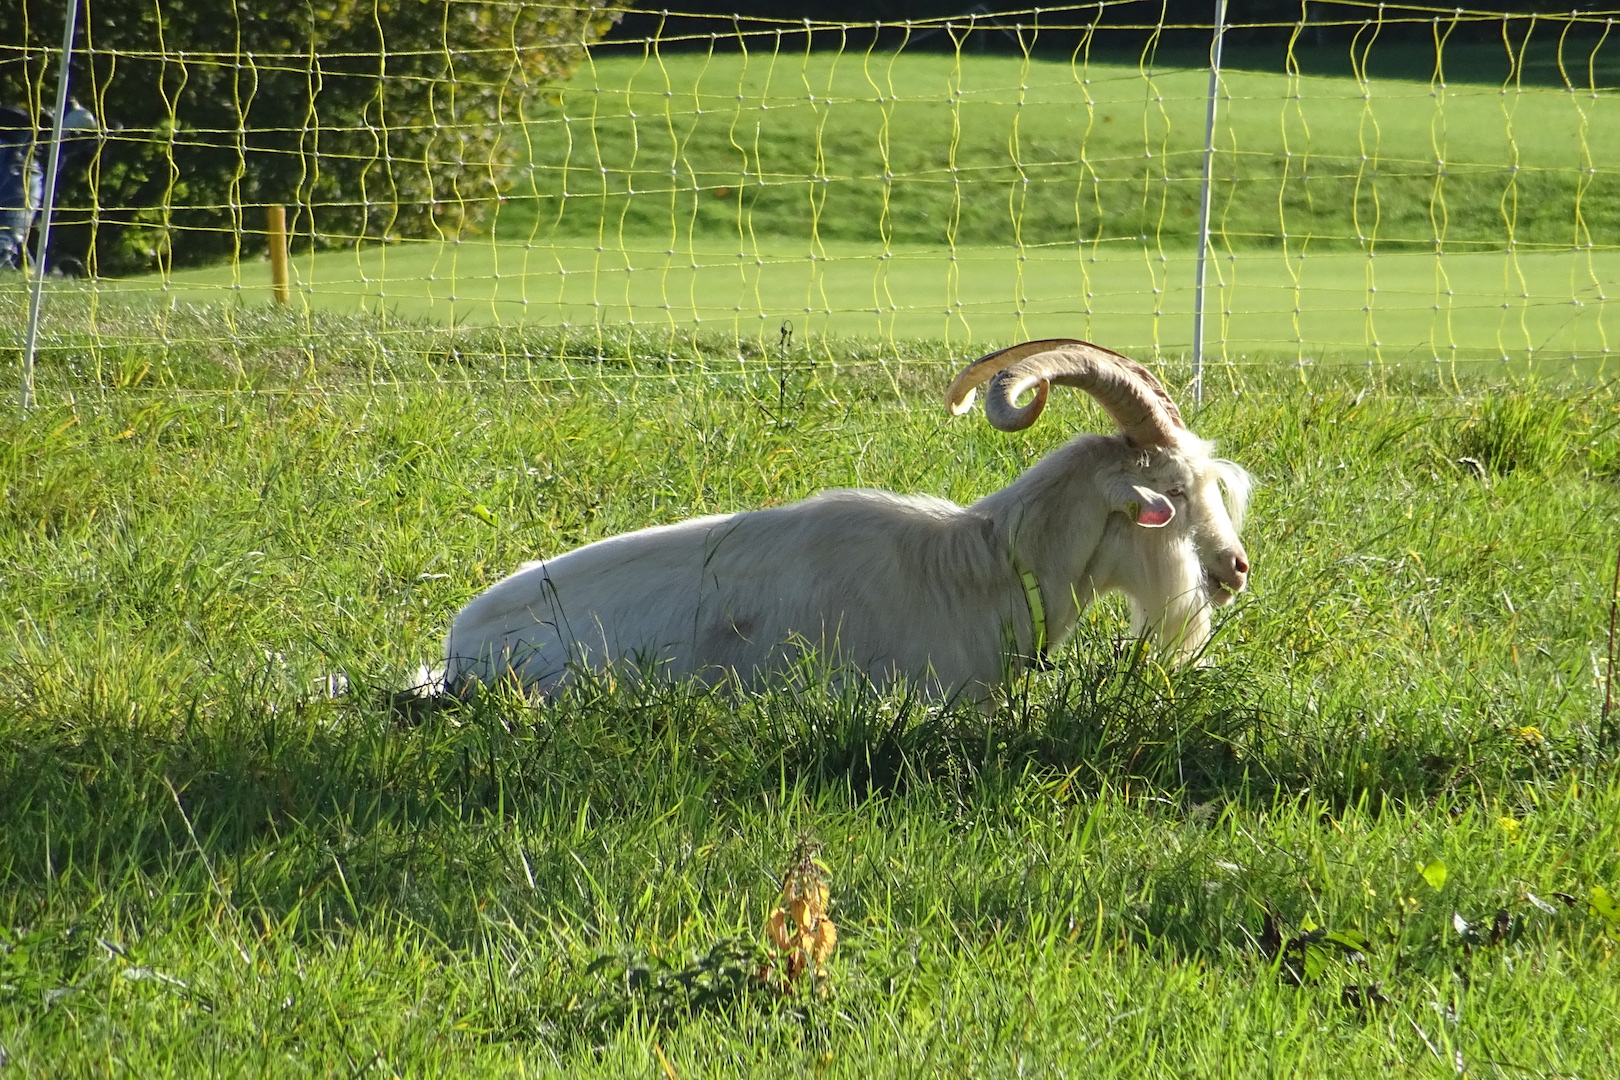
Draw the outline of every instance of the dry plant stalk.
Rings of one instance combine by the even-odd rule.
[[[825,976],[825,965],[837,942],[836,926],[826,913],[830,904],[829,870],[814,857],[820,845],[801,835],[792,863],[784,874],[778,905],[767,920],[767,939],[781,967],[780,976],[789,987],[807,973],[818,979]]]

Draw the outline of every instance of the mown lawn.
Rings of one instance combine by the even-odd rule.
[[[307,256],[296,261],[297,309],[354,312],[455,325],[542,325],[570,329],[629,324],[679,341],[694,330],[714,330],[767,342],[778,340],[785,321],[797,335],[859,335],[894,341],[937,336],[963,348],[987,342],[1077,335],[1132,352],[1184,354],[1191,347],[1194,261],[1188,252],[1156,253],[1127,245],[1018,253],[1008,249],[911,245],[884,250],[851,242],[828,242],[813,256],[791,241],[767,238],[735,249],[713,242],[670,250],[657,241],[629,238],[608,248],[566,238],[529,244],[417,243]],[[1353,360],[1376,364],[1461,364],[1466,371],[1507,357],[1554,373],[1613,366],[1613,350],[1620,349],[1620,317],[1607,298],[1620,287],[1620,253],[1573,251],[1368,255],[1335,250],[1285,260],[1268,251],[1223,253],[1211,266],[1205,354],[1222,366]],[[257,265],[176,273],[169,280],[98,286],[122,301],[130,294],[167,304],[266,306],[268,270]]]
[[[1069,59],[828,50],[811,52],[671,53],[595,58],[558,91],[561,101],[512,134],[531,169],[510,191],[497,234],[644,235],[790,236],[805,239],[1040,246],[1128,240],[1187,248],[1196,237],[1208,88],[1207,57],[1168,63],[1081,51]],[[1212,224],[1221,247],[1432,250],[1437,239],[1453,250],[1613,241],[1620,159],[1604,132],[1614,125],[1615,97],[1583,62],[1599,42],[1576,39],[1568,43],[1570,84],[1467,81],[1478,49],[1459,48],[1450,66],[1368,77],[1287,72],[1281,56],[1271,71],[1228,69],[1222,77]]]
[[[442,331],[328,315],[173,310],[160,325],[102,303],[103,338],[145,343],[100,352],[66,298],[51,322],[38,411],[0,416],[0,584],[8,622],[0,678],[0,1048],[16,1075],[708,1075],[1493,1076],[1615,1074],[1620,853],[1616,718],[1600,721],[1620,493],[1620,402],[1610,385],[1438,379],[1431,370],[1241,369],[1194,412],[1193,426],[1254,472],[1259,484],[1245,537],[1256,571],[1200,669],[1167,672],[1125,645],[1119,607],[1096,608],[1054,671],[1030,680],[993,719],[906,698],[800,690],[739,699],[676,687],[595,686],[552,706],[501,698],[421,716],[391,711],[387,695],[433,654],[456,607],[523,559],[633,527],[796,498],[831,485],[875,485],[966,500],[995,488],[1099,412],[1069,399],[1017,437],[944,416],[938,396],[961,351],[928,342],[828,339],[774,353],[721,335],[680,342],[617,329]],[[762,989],[749,961],[800,833],[820,840],[841,937],[820,992]]]

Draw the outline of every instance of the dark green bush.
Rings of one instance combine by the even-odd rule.
[[[187,0],[84,0],[71,77],[75,94],[107,126],[107,138],[85,168],[73,171],[59,197],[61,235],[52,248],[82,258],[92,272],[108,274],[263,251],[264,204],[285,204],[297,243],[330,246],[395,236],[451,234],[485,213],[500,193],[507,163],[521,148],[521,121],[541,105],[545,87],[566,76],[592,42],[618,18],[615,0],[306,0],[302,3],[244,0],[226,4]],[[43,125],[56,85],[55,51],[61,43],[62,0],[25,0],[0,6],[0,101],[26,104]]]

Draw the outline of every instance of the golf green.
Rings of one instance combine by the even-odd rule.
[[[444,323],[634,324],[648,327],[709,328],[774,339],[787,319],[798,333],[939,338],[964,345],[1032,336],[1084,336],[1125,349],[1182,352],[1192,343],[1193,255],[1118,245],[1018,249],[827,243],[812,251],[804,244],[775,238],[723,250],[715,240],[671,250],[644,238],[598,247],[588,241],[408,243],[296,258],[294,304],[311,308],[369,310]],[[1620,339],[1620,326],[1607,295],[1620,290],[1620,253],[1575,251],[1364,254],[1338,251],[1300,255],[1253,249],[1211,259],[1206,348],[1212,358],[1241,363],[1250,354],[1300,359],[1451,360],[1602,358]],[[268,265],[251,263],[102,285],[121,294],[196,304],[270,302]]]

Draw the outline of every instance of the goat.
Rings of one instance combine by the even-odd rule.
[[[1095,595],[1117,589],[1131,598],[1135,633],[1150,634],[1176,662],[1198,655],[1210,635],[1210,614],[1244,588],[1250,567],[1238,536],[1251,483],[1243,468],[1210,455],[1211,445],[1188,431],[1175,404],[1151,372],[1120,354],[1075,339],[1047,339],[992,352],[966,368],[946,391],[950,412],[968,412],[979,386],[989,380],[984,412],[993,427],[1015,432],[1036,422],[1053,382],[1088,391],[1118,423],[1118,434],[1083,434],[1050,453],[1005,488],[964,507],[942,499],[869,490],[834,490],[782,507],[705,517],[608,538],[525,566],[473,599],[454,619],[446,642],[444,685],[455,693],[509,679],[543,696],[581,670],[611,669],[759,686],[812,656],[859,671],[880,687],[905,679],[932,696],[992,702],[1010,676],[1045,661]]]

